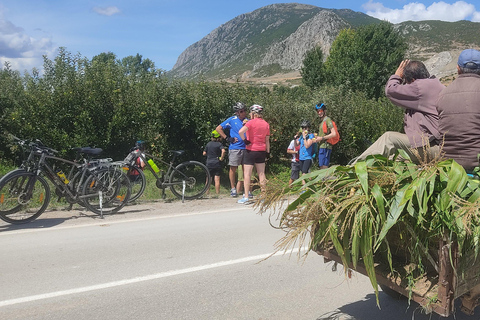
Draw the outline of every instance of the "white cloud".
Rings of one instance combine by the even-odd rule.
[[[112,6],[108,6],[110,7],[95,7],[94,6],[93,11],[101,15],[110,16],[121,13],[120,9],[118,7]]]
[[[17,26],[3,17],[3,13],[0,12],[0,67],[4,66],[5,62],[9,62],[13,69],[18,70],[30,70],[43,64],[43,55],[49,56],[56,50],[50,38],[43,37],[39,38],[35,38],[28,35],[23,28]]]
[[[414,21],[427,20],[433,20],[452,21],[465,20],[480,21],[480,12],[476,10],[474,5],[461,1],[449,4],[442,1],[434,3],[427,7],[423,4],[418,2],[414,2],[404,5],[402,9],[391,9],[386,7],[381,3],[370,0],[368,2],[362,5],[367,14],[376,18],[389,21],[393,23],[397,23],[410,20]]]
[[[473,15],[472,20],[470,21],[476,22],[480,22],[480,12],[475,12]]]

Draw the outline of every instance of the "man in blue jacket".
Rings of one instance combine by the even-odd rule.
[[[242,141],[247,137],[240,137],[239,132],[246,120],[246,108],[244,104],[238,101],[233,107],[235,115],[227,119],[218,126],[217,126],[216,130],[221,136],[221,137],[229,142],[229,176],[231,187],[231,197],[237,197],[236,178],[237,167],[243,165],[243,157],[245,149],[245,143]],[[229,138],[225,132],[229,128],[230,136]]]

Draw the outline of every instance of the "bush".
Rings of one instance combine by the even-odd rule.
[[[248,105],[259,104],[265,107],[265,118],[271,125],[271,156],[269,166],[285,163],[287,147],[296,132],[302,119],[311,120],[313,131],[318,132],[319,121],[313,106],[320,100],[329,106],[328,113],[337,124],[343,140],[334,147],[332,163],[345,163],[358,154],[386,130],[401,130],[402,112],[385,99],[371,100],[361,93],[349,91],[343,88],[323,87],[313,90],[305,86],[290,88],[282,86],[269,88],[205,81],[182,81],[169,79],[162,70],[157,70],[148,59],[144,60],[139,55],[118,61],[113,53],[105,53],[95,57],[91,61],[78,55],[74,56],[62,49],[54,60],[44,59],[45,73],[42,77],[36,72],[22,76],[6,67],[0,73],[0,123],[5,131],[22,138],[40,139],[47,145],[60,151],[62,156],[71,157],[71,147],[88,146],[102,147],[105,151],[104,155],[116,159],[122,159],[137,140],[146,140],[151,153],[169,159],[169,150],[185,149],[186,153],[180,160],[193,159],[203,162],[202,150],[209,140],[211,131],[233,113],[231,106],[239,100]],[[0,156],[10,160],[14,159],[5,141],[2,142]]]

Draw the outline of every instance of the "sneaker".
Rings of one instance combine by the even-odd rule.
[[[245,197],[242,197],[242,199],[240,199],[236,202],[240,204],[245,204],[249,202],[249,199]]]
[[[253,199],[253,195],[250,191],[248,194],[248,197],[249,199]]]
[[[237,197],[237,192],[235,188],[232,188],[231,191],[231,195],[230,193],[231,197]]]

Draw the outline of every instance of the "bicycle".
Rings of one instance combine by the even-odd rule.
[[[27,144],[30,152],[27,160],[22,163],[21,167],[10,172],[0,179],[0,219],[13,224],[26,223],[34,220],[40,216],[47,208],[51,198],[51,192],[49,182],[55,187],[55,192],[59,197],[64,197],[70,204],[80,203],[93,212],[102,216],[106,213],[116,213],[128,202],[130,195],[130,181],[124,172],[113,166],[102,164],[102,161],[92,162],[85,160],[81,163],[68,160],[55,156],[58,152],[45,146],[39,140]],[[55,161],[71,167],[69,175],[65,175],[63,171],[49,164],[49,161]],[[97,155],[102,149],[88,148],[81,148],[80,152],[89,155]],[[25,141],[19,139],[21,145],[27,145]]]
[[[150,154],[142,152],[138,146],[132,149],[123,162],[128,168],[128,175],[133,185],[133,189],[130,201],[136,200],[143,194],[146,184],[146,178],[143,171],[148,170],[152,173],[156,181],[156,187],[162,190],[162,198],[165,199],[165,189],[170,188],[171,192],[178,198],[184,200],[191,200],[199,198],[207,191],[210,186],[210,175],[209,171],[205,165],[196,161],[186,161],[181,163],[176,166],[174,164],[176,159],[184,153],[184,150],[170,151],[173,156],[171,161],[167,162]],[[158,168],[157,163],[160,163],[169,168],[165,171]],[[144,166],[142,169],[137,163],[137,158],[143,162]]]

